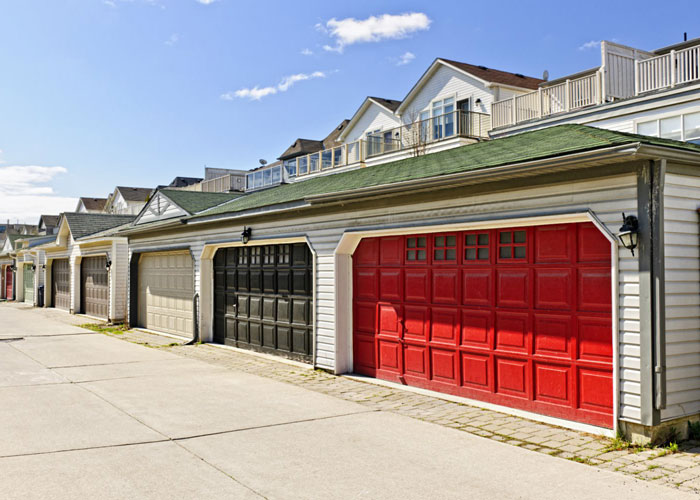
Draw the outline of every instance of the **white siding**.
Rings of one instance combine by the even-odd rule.
[[[700,206],[700,178],[667,173],[665,180],[664,210],[666,331],[667,407],[660,413],[664,420],[700,413],[700,228],[697,211]]]
[[[358,121],[346,135],[345,143],[349,143],[364,138],[367,132],[372,132],[376,130],[389,130],[393,128],[399,127],[401,123],[398,117],[384,108],[372,102],[365,112],[364,112]]]
[[[115,240],[112,245],[109,256],[112,262],[109,275],[110,285],[110,308],[109,317],[112,322],[121,322],[125,320],[127,309],[127,278],[129,266],[128,265],[128,243]]]
[[[446,66],[441,65],[415,96],[402,114],[403,123],[409,123],[418,119],[420,112],[429,109],[433,101],[450,97],[455,97],[456,101],[471,98],[472,111],[490,114],[491,104],[493,100],[493,91],[478,80]],[[474,103],[477,99],[481,99],[481,105],[477,108]]]
[[[336,352],[345,350],[348,346],[336,344],[336,294],[339,287],[347,287],[347,283],[336,281],[335,266],[335,250],[344,232],[349,229],[405,226],[408,233],[415,225],[452,223],[483,218],[514,218],[554,212],[579,212],[590,210],[614,233],[619,229],[621,212],[637,212],[636,175],[631,174],[602,179],[515,190],[419,204],[390,209],[378,209],[344,214],[342,219],[323,216],[295,219],[291,225],[287,222],[263,222],[255,224],[255,243],[263,244],[265,239],[282,238],[305,234],[317,256],[315,279],[317,296],[315,306],[317,366],[331,370],[336,369]],[[620,418],[633,422],[640,420],[639,294],[638,261],[630,252],[622,248],[619,254],[619,308]],[[199,257],[203,243],[238,238],[243,226],[230,226],[224,229],[220,227],[197,230],[192,225],[189,233],[174,235],[131,237],[131,246],[190,244]],[[200,264],[196,260],[196,290],[201,296]],[[200,314],[208,314],[208,305],[202,304]]]

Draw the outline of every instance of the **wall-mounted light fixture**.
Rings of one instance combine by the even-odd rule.
[[[480,104],[481,106],[482,100],[479,98],[477,98],[475,102],[475,105],[479,106]]]
[[[106,262],[105,268],[108,272],[110,270],[112,263],[112,261],[108,259]]]
[[[244,225],[244,228],[241,234],[243,244],[247,244],[248,243],[250,239],[252,234],[252,229],[249,227],[245,227]]]
[[[41,263],[40,268],[45,270],[46,268],[46,264],[42,264]]]
[[[34,271],[36,270],[36,265],[34,264],[33,263],[31,267],[33,272]]]
[[[10,267],[10,268],[14,273],[17,269],[17,268],[15,264],[12,264]]]
[[[638,220],[636,216],[632,215],[626,216],[623,212],[623,224],[620,228],[618,235],[618,237],[623,246],[631,251],[632,255],[634,255],[634,250],[638,244],[638,234],[639,230],[638,225]]]

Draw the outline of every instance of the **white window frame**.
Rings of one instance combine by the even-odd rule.
[[[638,118],[634,120],[634,129],[635,133],[638,133],[639,124],[652,122],[656,122],[656,135],[653,137],[660,137],[660,121],[669,118],[680,117],[681,121],[680,127],[681,135],[680,141],[687,142],[685,135],[685,115],[700,113],[700,107],[696,107],[681,111],[669,112],[654,116],[653,118]],[[697,138],[692,140],[698,140]]]

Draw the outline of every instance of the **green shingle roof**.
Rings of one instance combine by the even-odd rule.
[[[123,215],[92,213],[73,213],[69,212],[63,214],[67,222],[74,240],[105,231],[128,223],[134,220],[136,216],[130,215]]]
[[[184,190],[162,189],[160,192],[190,214],[194,214],[237,198],[243,195],[243,193],[218,193],[191,191]]]
[[[566,124],[455,148],[444,151],[336,174],[318,177],[252,193],[196,215],[191,218],[238,212],[270,205],[300,201],[310,196],[334,193],[445,175],[554,157],[619,145],[641,143],[671,147],[678,149],[700,152],[700,145],[676,141],[611,131],[582,125]]]

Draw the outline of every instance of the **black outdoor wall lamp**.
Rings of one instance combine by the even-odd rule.
[[[244,225],[244,228],[241,234],[243,244],[247,244],[250,239],[252,234],[252,229],[249,227],[245,227]]]
[[[631,251],[631,252],[634,257],[634,250],[638,244],[638,220],[636,216],[632,215],[626,216],[623,212],[623,224],[620,228],[618,235],[618,237],[623,246]]]
[[[17,268],[15,264],[12,264],[10,267],[10,268],[14,273],[17,269]]]
[[[110,270],[112,263],[112,261],[111,260],[107,260],[105,265],[105,269],[108,271]]]
[[[36,269],[36,265],[34,264],[32,264],[32,271],[35,271]]]

